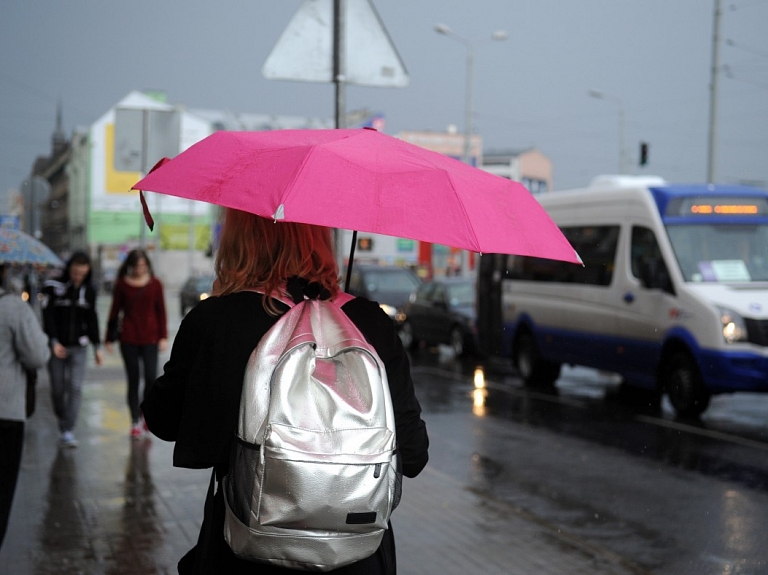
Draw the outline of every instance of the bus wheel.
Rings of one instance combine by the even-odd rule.
[[[522,331],[516,339],[514,357],[515,364],[525,384],[529,386],[542,387],[552,386],[559,376],[561,368],[560,364],[547,361],[540,358],[533,336],[528,331]]]
[[[682,352],[676,352],[664,364],[661,374],[663,386],[677,414],[684,417],[696,417],[705,411],[709,404],[711,393],[704,387],[700,373],[695,363],[688,353]]]

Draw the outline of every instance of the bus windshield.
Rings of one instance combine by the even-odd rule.
[[[736,283],[768,281],[768,224],[735,225],[701,224],[669,224],[666,229],[681,271],[686,282],[711,282]]]

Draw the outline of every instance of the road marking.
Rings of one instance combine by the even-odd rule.
[[[632,418],[636,421],[700,436],[723,441],[746,447],[758,449],[764,451],[768,451],[768,443],[741,437],[713,430],[705,429],[674,421],[643,415],[636,415]],[[557,395],[552,395],[520,388],[512,387],[508,384],[500,384],[486,379],[486,387],[518,396],[524,396],[547,402],[566,405],[578,408],[585,408],[589,405],[582,401]],[[454,373],[443,369],[419,366],[414,366],[412,372],[421,372],[459,382],[467,383],[467,375]]]
[[[486,380],[486,387],[514,395],[530,397],[544,401],[578,407],[582,408],[586,407],[586,403],[573,399],[556,395],[551,395],[522,388],[518,388],[512,387],[508,384],[502,384],[494,382],[490,380]],[[467,381],[469,376],[465,374],[459,374],[438,368],[422,366],[413,366],[410,373],[414,374],[423,373],[452,380],[461,383],[465,383],[469,386],[473,385]]]
[[[423,373],[451,379],[458,382],[467,382],[467,376],[463,374],[458,374],[437,368],[422,366],[412,366],[411,371],[412,374],[419,373]]]
[[[641,415],[638,415],[633,418],[637,421],[701,436],[733,443],[739,445],[759,449],[764,451],[768,451],[768,444],[753,440],[712,430],[704,429],[678,422]]]

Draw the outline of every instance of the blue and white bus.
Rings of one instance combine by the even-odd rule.
[[[589,188],[543,195],[538,199],[583,259],[584,266],[527,257],[483,254],[478,275],[478,326],[480,342],[485,352],[510,357],[528,385],[553,385],[563,364],[585,366],[620,374],[626,384],[666,393],[679,415],[698,415],[706,409],[713,394],[743,391],[768,392],[768,192],[758,188],[718,185],[669,185],[658,177],[597,177]]]

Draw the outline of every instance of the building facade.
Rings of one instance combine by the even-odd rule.
[[[497,150],[485,151],[483,156],[482,169],[489,172],[521,183],[534,195],[545,193],[553,191],[552,177],[552,161],[536,148],[530,148],[522,150]]]
[[[333,121],[294,116],[274,116],[259,114],[237,114],[214,110],[191,110],[167,103],[162,95],[131,92],[102,115],[86,130],[76,132],[50,160],[46,158],[43,175],[51,182],[51,192],[46,207],[46,231],[54,251],[65,256],[75,249],[88,249],[93,256],[97,277],[112,275],[129,250],[143,245],[149,253],[158,276],[168,284],[177,286],[188,274],[211,270],[212,260],[204,254],[209,250],[218,214],[217,208],[208,204],[160,194],[144,193],[156,225],[151,232],[144,221],[138,192],[130,189],[143,175],[141,170],[123,170],[125,163],[119,154],[126,153],[124,139],[116,132],[117,116],[120,111],[172,112],[178,115],[178,149],[163,155],[173,156],[218,130],[254,130],[328,128],[333,127]],[[161,157],[146,157],[146,166],[153,166]],[[39,159],[35,167],[38,172],[44,168]],[[58,128],[53,141],[61,140]]]

